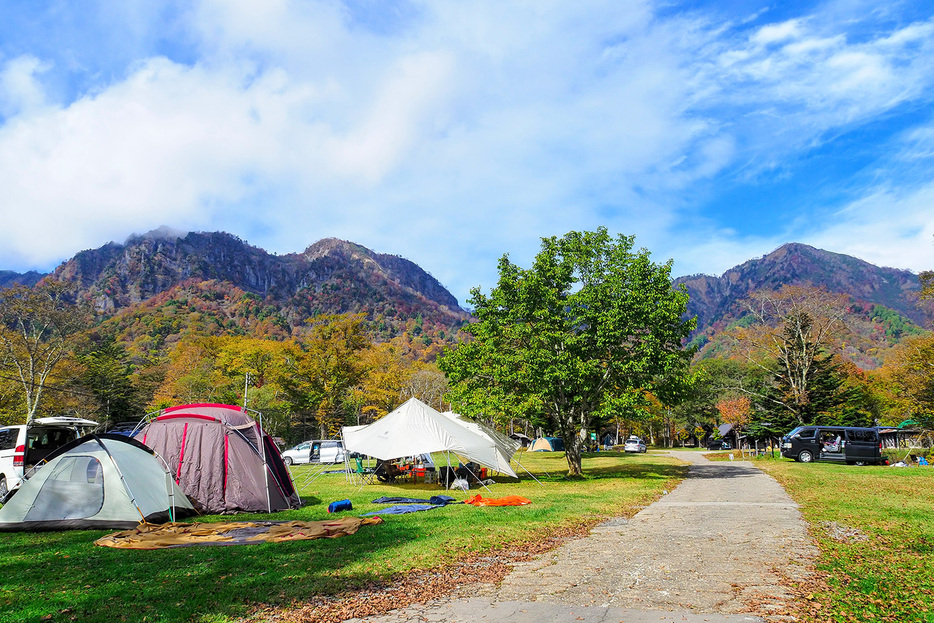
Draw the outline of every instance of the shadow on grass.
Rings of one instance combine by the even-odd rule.
[[[92,545],[105,531],[79,531],[60,533],[10,535],[0,543],[0,621],[196,621],[203,617],[242,617],[253,599],[261,599],[265,604],[282,605],[314,595],[327,595],[349,588],[358,588],[386,578],[392,569],[375,569],[362,573],[343,573],[344,569],[377,547],[399,547],[418,538],[409,523],[387,522],[368,534],[360,533],[366,538],[326,539],[268,544],[178,548],[146,551],[109,549]]]
[[[644,479],[662,479],[681,478],[687,475],[689,466],[684,465],[670,464],[637,463],[624,466],[621,470],[619,466],[584,468],[585,477],[594,478]]]

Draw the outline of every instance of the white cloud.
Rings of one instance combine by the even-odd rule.
[[[931,207],[934,203],[934,182],[908,192],[902,192],[896,189],[880,188],[841,209],[834,217],[836,222],[831,224],[824,230],[808,237],[805,241],[816,246],[855,256],[878,265],[912,270],[917,272],[934,269],[934,221],[931,217]]]
[[[30,55],[25,55],[9,60],[0,67],[0,118],[30,113],[46,103],[46,96],[37,75],[49,70],[49,65]]]
[[[749,39],[751,43],[757,46],[764,46],[787,41],[791,39],[798,39],[801,34],[801,27],[800,20],[795,19],[776,24],[769,24],[760,28],[751,35]]]
[[[657,13],[651,2],[536,2],[519,7],[492,0],[478,3],[417,2],[405,14],[386,13],[379,29],[337,2],[282,0],[267,2],[205,0],[168,21],[195,58],[170,60],[153,52],[66,103],[50,105],[37,78],[48,64],[39,57],[22,56],[1,66],[0,109],[10,116],[0,128],[0,208],[5,225],[0,267],[46,266],[79,250],[164,224],[189,229],[224,229],[278,253],[298,250],[322,236],[337,235],[418,261],[463,298],[469,285],[491,285],[496,258],[505,251],[527,264],[542,237],[606,224],[613,232],[634,233],[662,259],[679,253],[678,264],[719,271],[780,245],[789,231],[763,235],[745,223],[723,223],[709,214],[698,229],[703,242],[679,250],[670,240],[721,186],[740,184],[803,154],[832,135],[915,101],[929,102],[934,71],[930,58],[934,27],[927,22],[878,29],[872,36],[851,37],[847,21],[814,14],[762,25],[768,14],[724,24],[702,13]],[[108,12],[109,23],[123,18],[149,42],[156,41],[148,8]],[[918,134],[915,155],[929,152],[929,140]],[[837,218],[859,222],[853,209]]]

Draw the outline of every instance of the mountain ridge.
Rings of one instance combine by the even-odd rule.
[[[823,250],[800,243],[786,243],[765,256],[749,260],[722,273],[719,277],[701,274],[679,277],[672,281],[676,286],[684,284],[689,293],[688,314],[698,316],[698,333],[717,321],[737,311],[736,305],[754,291],[764,289],[776,290],[785,284],[810,285],[849,295],[856,301],[882,305],[898,312],[922,327],[934,319],[934,309],[929,304],[919,305],[917,294],[920,289],[919,276],[907,270],[877,266],[855,257]]]

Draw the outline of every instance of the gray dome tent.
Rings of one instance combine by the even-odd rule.
[[[61,447],[47,457],[47,462],[31,476],[0,510],[0,531],[35,531],[77,529],[131,529],[141,522],[162,523],[195,514],[194,509],[185,495],[174,482],[165,464],[151,449],[128,437],[103,433],[87,435]]]
[[[275,444],[259,423],[240,407],[220,404],[193,404],[168,408],[142,428],[135,437],[165,458],[178,485],[203,512],[217,513],[241,511],[252,512],[272,512],[297,507],[300,501],[289,473]]]

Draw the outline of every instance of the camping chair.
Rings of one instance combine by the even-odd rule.
[[[360,477],[361,481],[361,485],[369,484],[373,484],[375,476],[373,469],[364,466],[361,457],[356,456],[354,457],[355,463],[355,468],[354,473]]]

